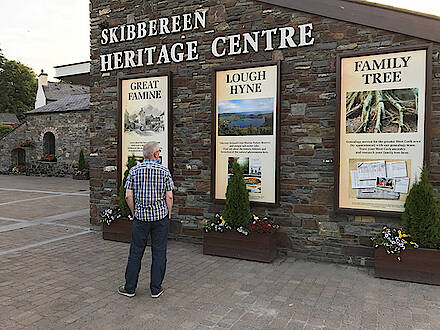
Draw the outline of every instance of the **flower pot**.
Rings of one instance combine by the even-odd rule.
[[[77,180],[89,180],[89,173],[73,173],[72,175],[72,179]]]
[[[388,254],[382,246],[375,249],[375,276],[381,278],[429,284],[440,285],[440,250],[428,249],[421,248],[415,249],[407,249],[401,253],[401,261],[397,260],[396,255]]]
[[[264,262],[272,262],[275,257],[277,252],[276,247],[276,236],[273,232],[272,234],[251,233],[244,235],[235,231],[228,230],[223,232],[218,232],[212,231],[203,233],[203,254],[229,257]]]
[[[103,239],[121,242],[130,243],[131,241],[132,221],[127,218],[122,217],[110,223],[110,226],[103,222],[103,229],[102,231],[103,235]]]

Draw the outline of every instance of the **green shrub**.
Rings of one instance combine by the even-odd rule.
[[[85,170],[86,168],[86,164],[84,154],[82,149],[79,154],[78,166],[78,170],[81,171]]]
[[[120,199],[119,200],[119,204],[121,215],[125,217],[129,215],[130,215],[131,212],[125,198],[126,193],[126,189],[124,188],[130,169],[136,165],[137,163],[135,156],[134,155],[128,158],[128,160],[127,165],[126,163],[127,168],[124,173],[124,177],[121,183],[119,194]]]
[[[250,209],[249,194],[243,178],[243,173],[238,163],[235,161],[232,168],[232,175],[229,179],[226,194],[226,203],[223,215],[230,226],[235,229],[240,227],[247,228],[250,217]]]
[[[0,124],[0,138],[1,138],[6,135],[13,130],[13,127],[9,125],[6,125]]]
[[[402,218],[405,229],[411,234],[411,240],[416,242],[422,247],[440,249],[440,202],[436,197],[433,188],[428,179],[428,170],[424,168],[421,174],[420,180],[416,181],[410,190],[404,206],[405,208]]]

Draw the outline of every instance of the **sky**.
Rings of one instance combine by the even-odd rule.
[[[49,79],[53,80],[54,72],[53,66],[75,63],[89,60],[89,0],[0,0],[0,48],[7,59],[16,60],[32,68],[37,75],[43,70],[49,74]],[[434,15],[440,16],[440,0],[377,0],[373,2],[397,6]]]
[[[255,99],[228,100],[223,101],[219,101],[218,110],[219,114],[228,113],[257,113],[261,112],[266,113],[274,111],[274,98],[257,98]]]
[[[89,0],[0,0],[0,48],[7,60],[16,60],[27,66],[31,67],[37,75],[43,70],[49,74],[49,79],[53,82],[54,71],[53,66],[75,63],[89,60],[90,56],[89,45]]]

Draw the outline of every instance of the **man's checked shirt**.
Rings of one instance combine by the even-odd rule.
[[[154,160],[145,160],[144,162],[137,165],[130,169],[124,188],[127,189],[133,190],[135,218],[140,221],[157,221],[165,218],[168,214],[168,210],[166,202],[166,192],[174,190],[174,184],[169,169],[164,166],[159,164]]]

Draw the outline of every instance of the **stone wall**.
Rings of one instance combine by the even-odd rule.
[[[20,147],[24,141],[30,139],[30,146],[21,147],[25,150],[26,156],[26,166],[28,170],[28,174],[35,175],[62,175],[71,174],[77,165],[80,151],[82,148],[87,160],[89,152],[89,135],[90,115],[90,111],[72,111],[68,112],[43,114],[34,114],[26,116],[26,122],[21,125],[0,140],[0,172],[7,173],[11,167],[11,151],[16,148]],[[43,137],[46,132],[52,132],[55,137],[55,153],[57,160],[55,167],[53,164],[43,165],[40,161],[41,156],[44,152],[43,143]]]
[[[262,208],[254,210],[258,215],[267,214],[282,225],[281,251],[289,255],[302,256],[310,259],[364,265],[371,265],[373,253],[369,236],[385,223],[392,223],[400,220],[335,214],[333,207],[334,199],[334,164],[326,161],[335,157],[336,83],[336,53],[344,50],[361,51],[388,47],[426,44],[427,41],[408,36],[251,1],[220,0],[200,1],[91,1],[91,71],[92,77],[91,100],[91,206],[91,221],[96,222],[98,215],[104,208],[118,203],[117,180],[117,78],[128,74],[173,72],[174,152],[175,205],[172,218],[184,224],[179,237],[198,236],[197,221],[210,216],[222,208],[210,202],[211,159],[211,69],[219,66],[273,60],[281,60],[281,204],[279,208]],[[100,73],[100,55],[155,45],[171,44],[181,39],[181,33],[150,37],[134,42],[124,42],[102,46],[99,41],[102,27],[112,27],[122,24],[192,12],[202,8],[208,9],[206,29],[184,33],[186,40],[198,40],[199,61],[112,71],[107,73]],[[210,45],[214,37],[286,26],[295,26],[312,22],[315,41],[314,46],[245,54],[216,59],[211,53]],[[437,189],[440,185],[440,64],[437,57],[433,64],[432,99],[433,103],[431,165],[431,177]],[[434,54],[440,52],[440,44],[433,44]]]

